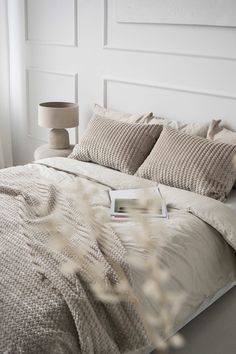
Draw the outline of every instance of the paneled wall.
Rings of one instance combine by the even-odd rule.
[[[12,118],[14,129],[14,163],[24,163],[32,160],[34,149],[47,140],[47,130],[37,126],[37,103],[46,100],[61,100],[78,101],[80,106],[80,134],[84,131],[90,116],[93,103],[97,102],[111,108],[133,112],[143,112],[152,111],[157,115],[187,121],[195,120],[204,121],[220,117],[229,125],[236,129],[236,12],[234,0],[177,0],[86,0],[9,0],[10,49],[11,59],[11,84]],[[71,140],[76,141],[75,130],[71,130]]]

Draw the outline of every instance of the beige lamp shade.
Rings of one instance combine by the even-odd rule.
[[[68,131],[64,128],[72,128],[78,126],[78,115],[79,117],[78,108],[78,104],[74,103],[64,102],[47,102],[38,104],[38,122],[41,127],[50,128],[49,135],[49,143],[48,145],[50,149],[68,149],[70,145],[69,140],[69,136]]]
[[[46,102],[38,104],[38,120],[39,126],[47,128],[61,129],[66,128],[72,128],[78,126],[79,117],[78,110],[78,104],[74,103],[64,102]]]

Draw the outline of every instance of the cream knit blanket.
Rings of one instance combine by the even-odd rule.
[[[65,277],[60,271],[58,266],[60,262],[66,259],[66,255],[50,251],[46,245],[49,235],[45,228],[42,228],[41,209],[48,210],[48,214],[52,213],[59,205],[64,211],[64,219],[69,222],[76,234],[76,241],[78,245],[90,234],[81,210],[75,210],[70,201],[62,197],[56,183],[50,184],[40,176],[38,168],[25,166],[1,170],[0,175],[0,326],[0,353],[16,354],[21,353],[51,353],[59,354],[72,353],[125,353],[147,345],[148,341],[145,331],[133,305],[127,301],[117,304],[105,304],[97,300],[91,291],[89,285],[81,274]],[[92,261],[93,257],[97,258],[103,263],[107,281],[112,282],[116,281],[118,277],[109,260],[118,262],[132,282],[129,269],[124,260],[125,250],[115,232],[108,226],[104,226],[103,231],[105,239],[109,237],[109,245],[105,248],[96,241],[91,242],[91,250],[88,261]],[[58,184],[62,178],[58,172]]]

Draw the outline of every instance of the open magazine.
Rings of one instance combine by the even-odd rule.
[[[129,212],[131,210],[136,210],[142,214],[148,217],[163,218],[167,218],[168,216],[166,205],[163,199],[160,191],[157,185],[153,187],[138,189],[134,189],[120,190],[110,191],[111,207],[111,217],[114,219],[128,219],[130,215]],[[153,206],[151,214],[149,209],[144,207],[144,204],[149,204]],[[145,199],[145,203],[141,202]]]

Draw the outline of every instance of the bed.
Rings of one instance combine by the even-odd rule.
[[[150,353],[154,347],[147,335],[141,320],[132,305],[124,302],[117,304],[101,303],[94,297],[84,279],[80,275],[64,276],[58,268],[58,264],[64,259],[65,255],[50,252],[45,243],[47,232],[40,228],[41,218],[40,210],[45,207],[48,214],[53,213],[58,203],[64,208],[65,214],[76,234],[78,245],[87,234],[86,225],[81,218],[81,210],[74,210],[68,201],[61,197],[59,190],[78,177],[87,189],[95,188],[99,190],[92,201],[92,207],[109,216],[110,208],[109,190],[114,189],[143,188],[156,185],[156,182],[94,163],[72,159],[56,157],[37,161],[35,163],[3,170],[0,173],[0,251],[1,292],[0,299],[1,313],[0,352],[8,353]],[[177,292],[184,289],[186,296],[184,304],[174,320],[173,334],[181,328],[236,284],[236,233],[235,202],[225,203],[190,191],[159,184],[160,190],[167,204],[169,219],[152,219],[153,238],[161,239],[158,223],[164,223],[168,230],[160,253],[163,264],[170,270],[171,277],[170,281],[172,290]],[[123,222],[111,220],[103,229],[104,235],[109,238],[109,249],[104,251],[96,245],[91,245],[97,256],[104,260],[107,268],[113,277],[112,266],[106,256],[106,251],[117,261],[124,266],[124,270],[132,281],[132,285],[139,301],[143,303],[147,301],[141,290],[142,278],[143,274],[134,269],[129,269],[124,263],[124,253],[130,249],[135,248],[135,244],[129,236],[129,232],[134,226],[132,221]],[[155,310],[154,303],[147,304]]]

